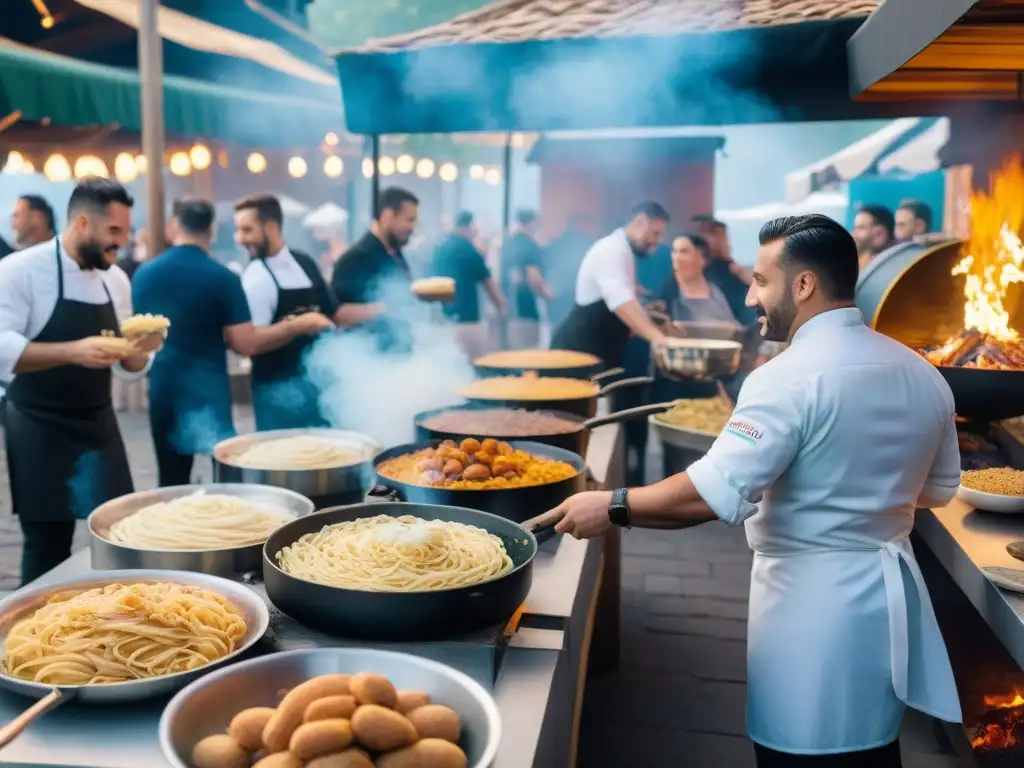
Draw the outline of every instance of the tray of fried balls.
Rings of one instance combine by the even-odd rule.
[[[160,723],[160,742],[165,755],[176,768],[483,768],[493,763],[500,737],[500,719],[494,700],[479,684],[451,667],[404,653],[353,648],[336,648],[275,654],[226,669],[224,675],[211,675],[184,689],[170,702]],[[296,685],[275,690],[276,686],[316,670],[352,668],[352,664],[366,664],[382,671],[326,672],[296,681]]]

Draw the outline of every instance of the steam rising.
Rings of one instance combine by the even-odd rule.
[[[104,493],[104,486],[103,477],[104,463],[99,451],[89,451],[80,455],[74,465],[72,473],[67,482],[69,493],[69,502],[72,515],[77,519],[86,519],[94,509],[109,500]]]

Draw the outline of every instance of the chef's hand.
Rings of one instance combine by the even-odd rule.
[[[302,334],[309,335],[315,335],[319,333],[330,329],[334,329],[335,325],[331,319],[318,312],[307,312],[292,318],[292,322],[296,324]]]
[[[83,338],[68,344],[68,357],[69,363],[88,368],[99,369],[108,368],[118,362],[124,357],[123,350],[119,350],[117,343],[111,343],[111,339],[100,336]]]
[[[611,526],[609,511],[612,493],[605,491],[591,491],[579,493],[571,497],[554,510],[561,515],[561,519],[554,528],[557,532],[571,535],[577,539],[589,539],[605,534]]]

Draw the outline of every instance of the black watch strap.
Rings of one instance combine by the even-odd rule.
[[[630,527],[630,512],[628,504],[628,490],[624,488],[620,488],[613,491],[611,501],[609,507],[609,519],[613,525],[624,528]]]

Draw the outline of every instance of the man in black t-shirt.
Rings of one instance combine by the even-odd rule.
[[[407,244],[415,229],[418,216],[418,199],[411,193],[396,186],[381,191],[379,206],[368,232],[335,262],[331,280],[331,287],[340,305],[334,319],[342,327],[350,328],[361,327],[377,335],[382,349],[397,352],[409,351],[412,343],[411,328],[402,316],[414,300],[410,293],[411,275],[401,249]]]
[[[538,348],[540,340],[538,296],[549,302],[555,294],[545,281],[542,271],[543,265],[543,252],[534,238],[537,226],[536,212],[529,210],[519,210],[516,215],[516,229],[505,245],[503,257],[509,281],[507,289],[512,297],[512,318],[509,323],[509,346],[513,349]]]
[[[705,277],[723,293],[733,313],[741,325],[747,326],[756,322],[756,312],[746,305],[746,296],[749,290],[751,279],[749,272],[734,261],[731,255],[726,224],[708,215],[694,217],[693,222],[696,233],[704,237],[709,245],[711,258],[705,270]]]
[[[430,277],[451,277],[455,282],[455,299],[444,307],[445,315],[454,321],[461,345],[471,360],[481,356],[488,351],[488,336],[486,323],[482,322],[478,289],[482,286],[501,317],[507,313],[507,304],[482,255],[474,244],[473,213],[464,210],[455,218],[453,231],[440,242],[433,253],[429,269]]]

